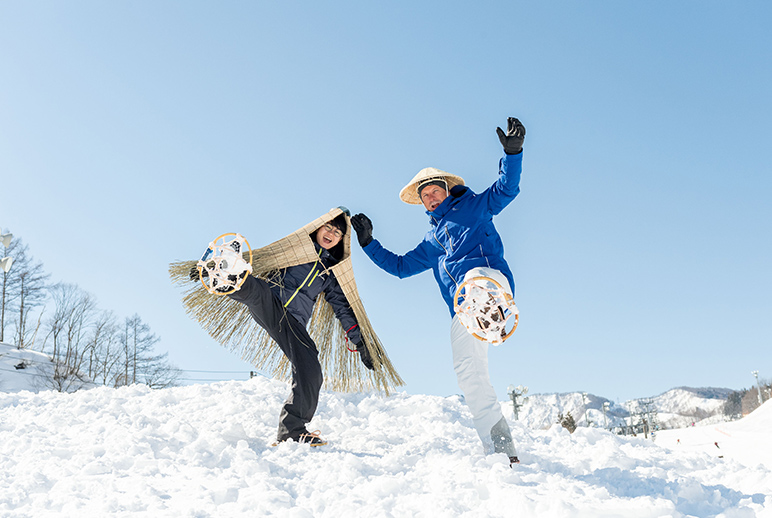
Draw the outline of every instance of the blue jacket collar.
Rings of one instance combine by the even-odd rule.
[[[452,188],[449,195],[443,201],[434,211],[425,211],[428,216],[430,216],[431,225],[437,225],[436,219],[442,219],[449,212],[458,201],[461,198],[469,192],[471,192],[469,188],[465,186],[457,185]]]

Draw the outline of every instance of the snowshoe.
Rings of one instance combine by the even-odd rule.
[[[196,279],[200,281],[209,293],[216,295],[226,295],[234,292],[241,288],[248,274],[252,273],[252,251],[246,239],[238,233],[228,233],[220,236],[210,243],[196,266],[196,275],[191,271],[191,279]]]
[[[327,444],[327,441],[323,440],[320,436],[320,431],[316,429],[316,431],[303,434],[300,435],[297,441],[301,443],[309,444],[312,447],[322,446]]]
[[[510,294],[495,280],[489,277],[477,276],[464,281],[457,289],[454,299],[454,309],[460,321],[475,338],[493,345],[499,345],[512,335],[518,324],[519,312]]]
[[[300,443],[307,444],[312,447],[324,446],[328,442],[320,437],[320,432],[321,431],[317,430],[313,432],[307,432],[302,434],[297,438],[289,438],[273,443],[271,447],[276,447],[279,443],[289,441],[287,440],[292,440]]]

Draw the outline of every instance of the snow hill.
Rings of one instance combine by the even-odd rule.
[[[483,456],[469,413],[460,398],[398,394],[385,398],[372,395],[323,392],[314,423],[331,443],[320,449],[289,442],[272,448],[279,408],[287,393],[286,383],[259,377],[255,379],[155,390],[139,385],[114,389],[103,387],[68,394],[51,391],[0,393],[0,517],[243,517],[266,516],[309,517],[652,517],[766,517],[772,516],[771,440],[772,404],[768,402],[744,420],[722,425],[720,447],[702,452],[700,444],[713,440],[694,433],[711,431],[702,426],[679,430],[680,445],[675,441],[666,448],[648,439],[618,436],[597,428],[579,428],[573,435],[557,425],[547,430],[535,430],[510,420],[522,463],[511,469],[504,455]]]
[[[36,392],[49,390],[50,382],[54,374],[54,365],[50,357],[46,354],[30,350],[20,350],[10,344],[0,343],[0,392],[10,392],[29,391]],[[93,388],[95,385],[89,381],[74,383],[68,387],[71,391],[84,388]]]
[[[45,379],[50,377],[53,371],[53,366],[50,357],[42,353],[28,350],[19,350],[8,344],[0,343],[0,392],[17,392],[25,390],[36,392],[46,390]]]
[[[655,517],[772,517],[772,402],[737,422],[660,432],[656,442],[638,437],[618,436],[601,429],[581,427],[571,434],[557,424],[543,430],[512,420],[511,404],[502,403],[523,463],[511,468],[505,455],[484,456],[468,410],[460,397],[396,394],[389,397],[323,392],[313,424],[331,444],[317,449],[289,442],[273,448],[279,409],[289,390],[284,382],[259,377],[249,380],[155,390],[139,385],[116,389],[101,387],[72,393],[17,391],[0,393],[0,517],[247,517],[262,516],[313,517]],[[7,374],[5,357],[0,358],[3,375]]]

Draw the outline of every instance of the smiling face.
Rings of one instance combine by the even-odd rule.
[[[421,201],[426,209],[432,213],[448,196],[447,190],[437,185],[428,185],[422,189],[420,193]]]
[[[328,250],[336,246],[341,241],[343,234],[339,229],[328,223],[318,229],[316,233],[316,241],[321,247]]]

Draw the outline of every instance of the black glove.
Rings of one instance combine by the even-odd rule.
[[[371,357],[369,352],[366,347],[363,343],[354,343],[355,346],[360,355],[360,359],[367,369],[374,370],[374,365]]]
[[[500,127],[497,127],[497,133],[506,154],[513,155],[518,154],[522,151],[522,147],[526,132],[525,128],[517,118],[509,117],[508,120],[508,128],[506,134],[504,132]]]
[[[357,235],[358,241],[361,247],[366,247],[372,240],[372,234],[373,226],[371,220],[364,214],[360,213],[351,217],[351,224]]]

